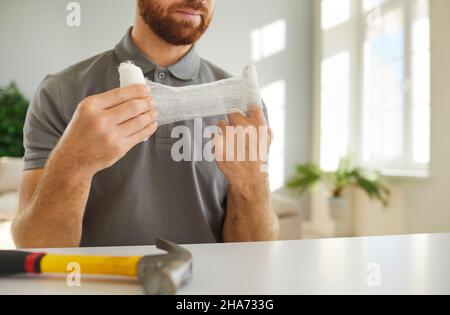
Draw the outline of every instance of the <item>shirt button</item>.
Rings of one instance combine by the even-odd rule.
[[[166,73],[161,71],[160,73],[159,71],[158,77],[160,80],[164,80],[166,77]]]

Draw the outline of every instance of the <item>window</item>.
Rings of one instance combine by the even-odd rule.
[[[336,4],[341,1],[322,0],[321,9],[321,44],[322,56],[321,60],[320,143],[320,164],[326,171],[335,169],[340,159],[347,155],[352,156],[361,165],[388,173],[427,174],[430,159],[430,50],[428,0],[351,0],[341,8],[344,12],[338,13],[339,19],[332,15],[332,10],[337,11]]]
[[[321,69],[322,73],[322,107],[321,124],[322,128],[321,135],[321,164],[324,169],[329,170],[334,170],[338,164],[341,157],[346,155],[349,145],[350,128],[349,127],[350,123],[349,119],[350,115],[349,101],[350,83],[350,57],[348,52],[342,52],[323,61]]]

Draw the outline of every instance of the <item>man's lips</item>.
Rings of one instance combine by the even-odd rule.
[[[203,12],[193,10],[191,9],[180,9],[175,11],[175,14],[183,18],[184,19],[190,20],[196,22],[202,21],[201,20],[203,14],[201,13]]]
[[[199,11],[197,11],[189,9],[180,9],[175,12],[188,15],[197,16],[202,16],[202,13]]]

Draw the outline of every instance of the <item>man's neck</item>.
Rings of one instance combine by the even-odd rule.
[[[146,54],[146,56],[159,66],[166,67],[174,64],[187,54],[192,47],[192,45],[182,46],[176,46],[166,43],[153,32],[149,28],[139,17],[135,22],[132,32],[132,40],[139,49]]]

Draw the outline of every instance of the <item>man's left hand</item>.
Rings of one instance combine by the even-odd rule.
[[[218,124],[221,134],[214,137],[214,154],[217,165],[228,181],[230,185],[237,189],[244,189],[253,187],[259,182],[267,178],[267,159],[269,150],[272,140],[272,130],[269,128],[262,108],[253,108],[248,111],[248,117],[241,113],[228,114],[229,122],[222,121]]]

